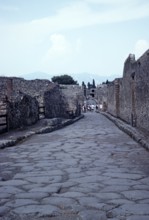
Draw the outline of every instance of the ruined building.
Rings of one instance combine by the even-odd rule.
[[[149,50],[148,50],[137,60],[135,60],[135,56],[131,54],[129,55],[124,64],[123,74],[123,78],[119,78],[114,80],[112,83],[108,84],[107,93],[107,111],[111,114],[140,129],[146,132],[149,132]]]
[[[37,122],[41,117],[50,118],[59,117],[68,118],[78,116],[80,113],[80,104],[78,100],[78,97],[80,90],[78,90],[78,94],[74,93],[71,93],[71,97],[64,93],[60,86],[47,80],[26,80],[22,78],[10,77],[0,77],[0,132],[11,129],[19,128],[27,125],[31,125]]]

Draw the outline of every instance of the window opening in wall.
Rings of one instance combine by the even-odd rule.
[[[141,64],[140,61],[138,61],[138,65],[140,68]]]
[[[134,71],[131,75],[131,76],[134,81],[135,77],[135,73]]]

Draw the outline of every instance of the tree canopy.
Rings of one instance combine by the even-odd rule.
[[[93,78],[92,88],[96,88],[95,81]]]
[[[89,81],[88,83],[87,86],[88,84],[88,89],[96,88],[95,81],[93,78],[93,82],[92,85]]]
[[[76,81],[70,76],[66,74],[59,76],[54,76],[51,78],[52,82],[65,85],[76,85],[79,83]]]

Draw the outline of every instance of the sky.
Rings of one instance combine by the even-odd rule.
[[[135,55],[137,60],[149,47],[149,34],[148,30],[149,24],[149,0],[4,0],[0,0],[0,76],[17,76],[38,71],[56,75],[76,73],[75,74],[89,73],[107,77],[116,76],[122,77],[123,72],[123,66],[126,59],[130,53]]]

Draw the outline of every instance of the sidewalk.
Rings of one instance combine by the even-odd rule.
[[[84,115],[80,115],[80,116],[73,119],[60,119],[56,118],[50,119],[43,119],[39,120],[36,124],[22,128],[13,130],[0,135],[0,149],[13,146],[26,139],[30,137],[35,134],[49,133],[58,129],[60,129],[77,121],[84,117]]]
[[[138,143],[142,146],[147,150],[149,150],[149,136],[146,134],[137,129],[138,128],[132,127],[132,126],[117,118],[116,118],[108,113],[104,112],[99,112],[102,114],[112,121],[117,127],[126,133]]]

